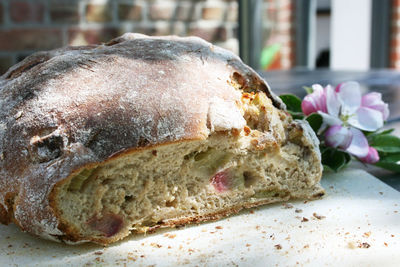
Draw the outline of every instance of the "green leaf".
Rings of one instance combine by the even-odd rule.
[[[306,119],[315,133],[317,133],[321,126],[323,122],[322,116],[321,115],[317,113],[313,113],[306,117]]]
[[[400,153],[400,138],[397,137],[392,135],[386,134],[382,134],[378,135],[372,136],[371,141],[371,146],[375,148],[377,151],[387,153]]]
[[[332,170],[336,172],[344,168],[348,165],[351,160],[351,156],[347,153],[342,151],[340,151],[334,148],[327,147],[323,149],[321,149],[322,153],[322,164]]]
[[[392,129],[388,129],[378,133],[378,135],[392,134],[391,133],[395,130],[393,127]]]
[[[288,111],[299,113],[303,112],[302,111],[301,106],[301,99],[296,96],[292,94],[282,94],[284,95],[280,95],[280,97],[285,104],[286,104]]]
[[[386,130],[385,130],[381,132],[369,132],[363,131],[363,132],[368,139],[371,140],[372,137],[380,135],[385,135],[390,134],[396,129],[388,129]]]
[[[400,153],[394,154],[389,154],[379,153],[380,157],[380,158],[379,162],[374,165],[394,172],[400,172]]]
[[[303,89],[307,92],[305,93],[309,94],[313,93],[313,88],[312,87],[304,86],[303,85]]]

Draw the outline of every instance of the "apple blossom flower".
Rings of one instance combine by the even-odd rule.
[[[362,98],[359,84],[355,82],[347,82],[341,84],[335,88],[334,96],[330,103],[327,96],[327,104],[328,116],[332,116],[341,120],[345,123],[358,129],[366,131],[375,131],[383,126],[384,120],[389,114],[388,109],[383,108],[386,104],[379,98],[375,95],[369,95],[368,93],[364,99],[364,105],[362,105]],[[329,124],[332,118],[327,119],[323,119]]]
[[[328,128],[325,133],[325,141],[328,146],[340,148],[357,157],[371,162],[376,159],[376,156],[369,146],[368,141],[361,130],[366,131],[375,131],[383,126],[384,120],[386,120],[389,114],[388,105],[382,101],[380,93],[370,93],[362,97],[359,84],[355,82],[340,83],[335,89],[328,85],[324,88],[320,85],[313,85],[313,92],[305,97],[301,105],[303,113],[306,115],[317,112],[322,116],[323,122],[320,131]]]
[[[360,158],[360,160],[366,163],[372,164],[378,162],[380,158],[379,159],[379,155],[376,149],[372,147],[369,147],[369,150],[367,156]]]

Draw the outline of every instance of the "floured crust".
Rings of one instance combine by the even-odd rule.
[[[229,130],[243,127],[243,123],[233,107],[239,103],[241,95],[239,89],[264,91],[272,100],[276,108],[285,109],[284,104],[270,90],[266,82],[255,72],[244,64],[233,54],[195,37],[151,37],[135,34],[126,34],[105,45],[66,48],[34,54],[13,67],[0,78],[0,222],[6,224],[13,222],[25,231],[53,240],[65,239],[63,230],[51,204],[53,187],[86,166],[95,165],[136,149],[145,149],[164,144],[205,139],[212,131]],[[223,116],[234,119],[225,121]],[[224,216],[216,214],[215,219]]]

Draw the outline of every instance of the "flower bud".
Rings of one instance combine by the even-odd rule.
[[[325,113],[327,112],[326,101],[326,93],[324,89],[321,85],[313,85],[312,87],[314,91],[313,92],[313,93],[307,95],[303,100],[301,106],[303,113],[306,115],[317,112],[317,111],[321,111]]]
[[[345,150],[350,146],[353,136],[351,131],[347,128],[340,125],[334,125],[330,127],[329,127],[325,134],[325,142],[327,146],[338,148]]]
[[[368,153],[366,157],[362,158],[360,158],[361,161],[365,163],[373,164],[379,161],[379,155],[376,149],[372,147],[369,147]]]

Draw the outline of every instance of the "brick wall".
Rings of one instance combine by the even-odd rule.
[[[126,32],[137,32],[152,35],[166,35],[173,34],[182,36],[191,35],[199,36],[209,41],[238,53],[238,45],[237,34],[238,2],[233,0],[90,0],[1,0],[0,5],[0,74],[5,72],[9,67],[35,51],[46,50],[68,45],[82,45],[105,42]],[[274,34],[278,33],[283,44],[282,51],[282,67],[287,68],[291,66],[291,53],[290,22],[290,12],[285,11],[277,12],[282,8],[291,7],[291,0],[264,0],[266,12],[271,14],[270,18],[277,18],[273,24],[268,20],[265,24],[265,34],[269,36],[271,26],[275,27]]]
[[[399,69],[400,71],[400,0],[392,0],[392,23],[390,49],[390,68]]]
[[[276,63],[268,69],[288,69],[294,66],[295,61],[294,48],[294,32],[295,28],[293,27],[294,11],[294,0],[268,0],[263,2],[267,3],[266,4],[266,25],[264,28],[266,32],[264,35],[266,39],[265,45],[268,45],[272,43],[279,43],[281,48],[280,47],[278,58]]]

